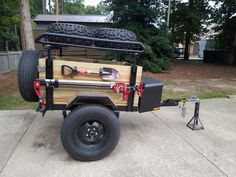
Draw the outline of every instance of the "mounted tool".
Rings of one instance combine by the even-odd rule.
[[[119,76],[119,72],[115,69],[113,68],[103,67],[98,70],[84,70],[80,69],[77,67],[76,66],[72,68],[71,66],[66,65],[62,65],[61,68],[61,73],[64,77],[68,76],[72,77],[78,74],[95,74],[101,76],[103,80],[116,80]]]

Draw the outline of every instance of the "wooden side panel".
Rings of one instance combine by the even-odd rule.
[[[119,71],[120,75],[118,79],[115,81],[120,82],[124,82],[129,83],[131,68],[130,66],[117,65],[107,64],[104,66],[104,64],[98,63],[77,62],[74,61],[58,60],[54,60],[54,78],[60,79],[64,79],[83,80],[87,80],[102,81],[102,78],[98,75],[86,74],[88,75],[78,74],[72,78],[70,77],[63,77],[61,74],[61,65],[68,65],[72,67],[76,66],[77,68],[85,70],[98,70],[103,67],[107,67],[113,68]],[[140,67],[138,67],[137,82],[140,82],[141,80],[142,68]]]
[[[121,65],[95,63],[81,62],[73,61],[61,60],[61,58],[56,58],[58,59],[54,60],[53,67],[53,71],[54,79],[80,80],[101,81],[102,81],[101,77],[97,75],[77,75],[72,78],[70,77],[63,77],[61,74],[61,65],[66,64],[64,65],[68,65],[72,67],[76,66],[81,69],[96,70],[103,67],[110,67],[115,69],[119,71],[120,75],[116,82],[124,82],[129,83],[130,78],[131,66],[127,66]],[[123,94],[119,93],[114,93],[112,89],[100,89],[68,88],[55,88],[53,98],[54,96],[54,103],[57,104],[67,104],[68,100],[69,100],[77,94],[82,92],[101,93],[108,95],[108,96],[116,105],[121,106],[125,106],[127,105],[127,101],[123,101]],[[141,81],[142,69],[142,67],[138,67],[137,78],[137,84]],[[45,67],[45,58],[43,58],[39,60],[39,65],[43,67]],[[135,97],[134,106],[138,106],[138,96],[136,93]],[[40,72],[39,75],[40,78],[45,78],[45,72]]]
[[[79,93],[86,92],[86,93],[90,92],[93,93],[104,94],[105,93],[112,101],[115,105],[120,106],[125,106],[127,105],[127,101],[123,101],[123,94],[121,93],[115,93],[111,90],[103,90],[93,89],[69,88],[55,88],[54,91],[54,103],[57,104],[67,104],[70,99]],[[138,106],[138,101],[139,97],[137,94],[135,95],[134,106]]]

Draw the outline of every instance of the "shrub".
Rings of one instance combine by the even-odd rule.
[[[126,30],[127,29],[136,33],[138,41],[142,42],[144,45],[146,49],[146,54],[142,54],[137,61],[137,64],[143,66],[144,71],[149,71],[155,73],[161,72],[164,70],[168,70],[169,68],[169,58],[171,58],[173,54],[173,50],[168,39],[166,32],[153,26],[149,26],[145,28],[143,28],[139,26],[135,26],[131,24],[131,25],[126,26]],[[123,61],[129,61],[127,57],[117,54],[112,53],[114,54],[109,53],[105,58],[106,59],[115,59]]]

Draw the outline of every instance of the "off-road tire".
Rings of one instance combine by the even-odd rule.
[[[47,31],[53,33],[59,33],[71,35],[85,36],[89,36],[90,33],[87,26],[75,24],[65,23],[53,23],[48,26]]]
[[[39,58],[44,56],[43,55],[41,52],[37,51],[36,51],[31,50],[23,52],[23,53],[20,60],[18,68],[18,85],[20,93],[24,100],[31,102],[36,102],[38,101],[38,97],[35,92],[34,87],[34,82],[38,77],[38,70]]]
[[[65,119],[61,128],[61,140],[64,147],[69,154],[75,159],[82,161],[91,161],[98,160],[106,156],[111,153],[116,146],[119,140],[120,134],[120,128],[118,120],[114,112],[107,108],[101,105],[91,104],[87,104],[73,110]],[[104,127],[103,131],[104,135],[103,134],[101,138],[101,133],[98,133],[98,137],[94,136],[93,140],[97,143],[90,142],[86,139],[88,135],[87,133],[92,133],[85,129],[89,126],[91,126],[96,122]],[[87,124],[89,121],[91,125]],[[97,138],[100,140],[97,142]]]
[[[96,38],[113,40],[117,40],[121,41],[121,43],[117,44],[119,43],[108,42],[102,41],[95,41],[95,45],[98,47],[114,48],[121,49],[136,49],[137,47],[136,45],[132,44],[126,44],[122,43],[122,41],[129,41],[133,42],[137,41],[137,37],[136,37],[135,33],[132,32],[127,30],[122,29],[110,28],[101,28],[97,30],[95,36]]]
[[[55,24],[50,24],[47,29],[47,32],[54,33],[70,35],[75,35],[79,36],[90,37],[91,35],[91,34],[87,26],[75,24],[67,23],[53,23]],[[64,36],[56,37],[51,36],[47,39],[51,42],[60,42],[72,44],[84,45],[88,45],[88,46],[92,45],[92,41],[88,40],[84,40],[72,38],[62,37]]]
[[[130,41],[137,41],[137,37],[136,37],[135,33],[132,32],[127,30],[114,28],[101,28],[96,30],[96,34],[95,34],[97,38],[109,39],[113,40]]]

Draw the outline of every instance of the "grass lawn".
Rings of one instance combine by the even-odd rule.
[[[180,98],[193,96],[197,96],[201,99],[220,98],[225,98],[229,95],[236,95],[236,67],[221,66],[212,64],[205,64],[201,62],[195,61],[191,61],[187,62],[182,60],[180,61],[176,61],[172,63],[171,70],[165,73],[161,74],[144,73],[145,76],[149,76],[159,80],[162,80],[164,84],[163,93],[162,99],[175,98]],[[28,109],[37,109],[37,103],[33,103],[24,101],[19,94],[17,82],[16,72],[12,72],[0,75],[0,110]]]
[[[11,90],[12,91],[7,91],[4,95],[0,96],[0,110],[6,110],[23,109],[36,109],[37,107],[37,103],[33,103],[24,101],[18,92]]]
[[[236,95],[236,90],[230,90],[226,91],[222,90],[221,91],[217,90],[213,91],[209,91],[203,92],[205,91],[201,91],[198,93],[193,94],[186,92],[180,92],[176,91],[164,90],[163,93],[162,97],[163,99],[174,98],[187,98],[192,96],[196,96],[201,99],[205,99],[222,98],[228,98],[229,95]]]
[[[200,61],[190,61],[178,60],[173,62],[172,62],[170,71],[160,74],[153,74],[148,72],[144,73],[145,76],[149,76],[159,80],[162,80],[164,85],[163,94],[163,99],[196,96],[202,99],[221,98],[225,98],[229,95],[236,95],[236,67],[227,66],[223,66],[215,64],[207,64]]]
[[[37,103],[33,103],[24,101],[20,95],[19,90],[18,92],[17,76],[16,78],[17,74],[16,72],[9,72],[11,73],[1,74],[0,77],[0,110],[5,110],[24,109],[34,109],[37,107]]]

